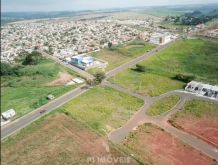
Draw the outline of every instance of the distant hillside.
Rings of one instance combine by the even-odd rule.
[[[216,8],[208,12],[197,10],[194,11],[190,13],[186,13],[180,16],[167,16],[165,19],[165,21],[169,21],[174,23],[178,25],[195,25],[203,23],[205,23],[214,19],[218,19],[218,8]]]

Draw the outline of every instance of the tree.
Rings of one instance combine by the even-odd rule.
[[[1,69],[0,74],[1,76],[8,75],[13,75],[14,73],[14,71],[11,65],[6,63],[2,63],[1,61]]]
[[[26,54],[26,56],[22,64],[25,65],[34,65],[38,64],[41,60],[42,58],[41,53],[37,52],[38,51],[34,51],[31,53]]]
[[[112,42],[108,42],[108,47],[111,48],[112,46]]]
[[[135,70],[139,72],[145,72],[146,71],[146,67],[142,65],[138,64],[136,64],[136,69]]]
[[[105,73],[103,72],[97,72],[95,75],[95,79],[94,80],[96,85],[101,83],[105,77]]]

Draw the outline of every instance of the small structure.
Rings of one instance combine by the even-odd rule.
[[[48,100],[50,100],[54,99],[54,96],[51,94],[50,93],[47,97]]]
[[[168,33],[155,33],[151,35],[150,39],[150,43],[156,44],[159,45],[163,45],[171,41],[172,40],[172,36]]]
[[[3,119],[7,120],[11,118],[16,115],[16,113],[14,109],[10,109],[10,110],[3,112],[1,115]]]
[[[76,83],[80,84],[84,82],[85,81],[79,78],[75,78],[72,80]]]
[[[200,82],[192,81],[190,83],[189,82],[185,88],[186,91],[192,92],[198,94],[202,96],[206,96],[211,98],[216,99],[218,100],[218,86],[216,85],[212,86],[214,85],[205,84]]]

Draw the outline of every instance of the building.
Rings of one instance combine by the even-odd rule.
[[[85,55],[79,55],[71,57],[71,64],[82,69],[87,69],[85,68],[89,67],[93,66],[94,62],[94,61],[93,57]]]
[[[54,99],[54,96],[51,94],[50,93],[47,97],[48,100],[50,100]]]
[[[3,119],[7,120],[11,118],[16,115],[16,113],[14,109],[10,109],[10,110],[3,112],[1,115]]]
[[[168,33],[155,33],[151,35],[150,39],[150,43],[156,44],[159,45],[163,45],[171,41],[171,35]]]
[[[216,38],[218,38],[218,29],[213,29],[215,30],[210,30],[206,32],[206,36]]]
[[[202,96],[205,96],[216,99],[218,100],[218,86],[214,85],[215,86],[211,85],[202,83],[201,82],[191,81],[190,84],[189,82],[185,88],[186,91],[192,92],[198,94]]]

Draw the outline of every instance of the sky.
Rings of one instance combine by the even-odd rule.
[[[21,11],[62,11],[66,10],[70,11],[77,10],[88,10],[101,9],[118,8],[127,7],[148,6],[168,5],[189,4],[197,4],[214,3],[218,3],[218,0],[1,0],[1,11],[5,12],[6,11],[10,11],[14,12]]]

